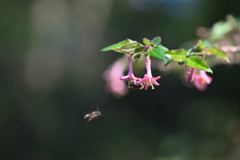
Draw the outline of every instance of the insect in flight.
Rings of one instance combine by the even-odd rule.
[[[96,118],[101,115],[101,113],[98,109],[97,107],[97,111],[94,111],[85,115],[84,118],[84,119],[89,118],[86,124],[93,119]]]
[[[145,83],[144,82],[142,83],[136,83],[136,81],[134,80],[129,80],[128,83],[128,88],[131,89],[136,90],[140,90],[144,88],[145,87]]]

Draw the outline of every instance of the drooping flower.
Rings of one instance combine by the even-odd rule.
[[[212,78],[206,74],[206,71],[200,70],[199,74],[194,76],[193,83],[194,85],[198,90],[203,91],[208,87],[206,86],[212,82]]]
[[[133,72],[132,61],[132,57],[129,56],[128,59],[128,74],[127,75],[120,78],[122,80],[131,80],[136,81],[140,79],[140,78],[135,77]]]
[[[125,58],[125,57],[121,58],[120,58],[114,62],[112,66],[108,70],[104,72],[103,77],[107,82],[106,86],[105,87],[106,91],[114,94],[117,95],[123,96],[127,94],[128,92],[128,90],[124,82],[119,79],[119,77],[123,76],[123,73],[126,65]]]
[[[156,80],[160,79],[161,77],[162,76],[154,77],[152,76],[151,67],[151,61],[149,57],[147,57],[145,58],[146,68],[146,75],[145,73],[144,78],[141,79],[137,82],[135,83],[145,83],[145,90],[147,90],[149,86],[153,87],[151,88],[154,89],[153,83],[155,85],[160,85]]]

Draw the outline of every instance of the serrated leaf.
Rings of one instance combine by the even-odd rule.
[[[164,61],[165,65],[167,63],[167,59],[162,49],[162,47],[161,49],[158,45],[156,48],[150,50],[149,52],[150,56]]]
[[[176,61],[182,61],[186,59],[186,51],[182,49],[183,50],[171,50],[164,52],[167,57]]]
[[[146,45],[152,45],[154,43],[152,41],[146,38],[143,38],[143,43]]]
[[[190,56],[186,58],[186,65],[190,67],[195,68],[206,71],[212,73],[212,71],[206,62],[201,58],[197,56]]]
[[[137,42],[132,42],[134,43],[130,43],[125,45],[119,48],[122,49],[126,49],[137,48],[143,46],[143,45]]]
[[[230,63],[228,58],[225,52],[222,51],[218,49],[214,48],[210,48],[205,50],[209,52],[212,54],[221,58],[225,60],[229,63]]]
[[[135,43],[137,42],[130,39],[126,39],[126,40],[120,42],[109,46],[102,49],[101,51],[106,51],[119,49],[125,45],[126,45],[130,43]]]
[[[154,38],[153,37],[152,43],[157,46],[159,46],[161,42],[161,38],[159,36]]]

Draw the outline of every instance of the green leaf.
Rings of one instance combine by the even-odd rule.
[[[213,25],[210,37],[211,40],[216,40],[223,37],[224,35],[231,31],[232,27],[231,24],[225,21],[222,21],[218,22]]]
[[[132,42],[134,43],[130,43],[125,45],[120,48],[121,49],[126,49],[137,48],[143,46],[143,45],[137,42]]]
[[[203,52],[191,52],[191,56],[203,56],[204,55]]]
[[[209,44],[211,43],[206,40],[203,41],[204,47],[211,47],[213,45]]]
[[[209,52],[212,54],[221,58],[225,60],[229,63],[230,63],[228,58],[225,52],[222,51],[218,49],[214,48],[210,48],[205,50]]]
[[[153,42],[146,38],[143,38],[143,43],[146,45],[152,45],[153,43]]]
[[[150,56],[164,61],[165,65],[167,63],[167,59],[162,49],[162,47],[161,49],[158,45],[156,48],[150,50],[149,52]]]
[[[182,61],[186,59],[186,51],[182,49],[183,50],[171,50],[164,52],[167,57],[176,61]]]
[[[192,48],[186,51],[186,56],[191,56],[195,55],[202,56],[203,54],[203,52],[201,50]]]
[[[186,58],[186,65],[190,67],[195,68],[206,71],[212,73],[212,71],[206,62],[201,58],[197,56],[190,56]]]
[[[135,48],[121,49],[123,48],[113,50],[116,52],[130,54],[136,54],[134,53],[142,54],[146,52],[144,49],[145,49],[144,46],[140,46],[142,47]]]
[[[142,54],[141,54],[135,53],[137,54],[133,54],[132,57],[132,58],[137,60],[141,58]]]
[[[143,52],[145,48],[144,47],[144,46],[136,48],[135,48],[134,52],[136,53],[139,52]]]
[[[205,45],[202,40],[199,40],[197,44],[201,49],[205,47]]]
[[[161,38],[159,36],[154,38],[153,37],[152,43],[157,46],[159,46],[161,42]]]
[[[170,59],[167,59],[167,60],[164,65],[167,69],[167,66],[174,60]]]
[[[190,56],[192,53],[192,49],[188,49],[186,52],[186,56]]]
[[[159,46],[163,51],[164,52],[165,52],[169,50],[169,49],[161,45]]]
[[[198,47],[199,45],[200,49],[202,49],[207,47],[211,47],[211,45],[208,41],[204,40],[205,41],[199,40],[197,44]]]
[[[132,49],[115,49],[114,51],[116,52],[130,54],[134,54],[135,52],[134,53],[135,49],[131,48]]]
[[[119,49],[124,46],[131,43],[137,43],[137,42],[130,39],[126,39],[126,40],[120,42],[104,48],[100,51],[106,51]]]

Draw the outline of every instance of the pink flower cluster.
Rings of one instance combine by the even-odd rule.
[[[160,76],[156,77],[154,77],[152,76],[151,67],[151,61],[149,57],[146,57],[145,59],[146,69],[146,73],[144,76],[144,78],[141,78],[135,77],[133,70],[132,57],[129,56],[128,59],[128,74],[125,76],[123,76],[123,72],[125,68],[125,64],[124,64],[122,59],[117,60],[109,70],[104,73],[104,79],[108,81],[106,86],[106,90],[109,92],[115,93],[119,95],[123,95],[127,94],[128,91],[124,81],[120,81],[122,80],[126,80],[135,82],[137,84],[144,84],[145,90],[147,90],[150,85],[154,90],[154,86],[152,85],[160,85],[156,80],[160,79],[161,78]],[[120,79],[118,78],[121,77]]]
[[[160,85],[156,80],[160,79],[161,78],[160,76],[156,77],[154,77],[152,76],[151,67],[151,61],[149,57],[147,57],[145,58],[146,70],[146,75],[145,73],[144,78],[138,78],[134,76],[132,65],[132,59],[129,55],[128,60],[128,64],[129,68],[127,76],[124,76],[119,79],[124,80],[131,80],[136,81],[137,84],[144,83],[145,85],[145,90],[147,90],[149,86],[151,86],[153,90],[154,88],[153,84],[156,85]]]

